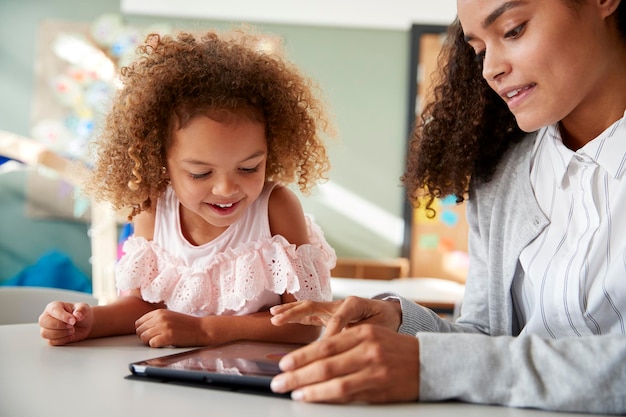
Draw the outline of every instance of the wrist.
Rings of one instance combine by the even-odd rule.
[[[235,316],[216,316],[210,315],[208,316],[200,317],[200,332],[202,335],[203,341],[203,345],[224,343],[241,338],[237,334],[239,330],[238,324],[231,321],[237,317]]]
[[[397,332],[400,328],[402,324],[403,319],[402,298],[395,294],[391,293],[384,293],[372,297],[375,299],[380,300],[385,302],[385,306],[386,312],[385,314],[387,323],[389,328]]]
[[[392,315],[394,320],[392,325],[392,329],[397,332],[402,324],[402,320],[403,314],[402,305],[400,300],[395,298],[391,298],[386,301],[391,304],[394,311]]]
[[[198,332],[199,336],[199,345],[204,346],[217,343],[214,336],[215,327],[211,316],[198,317],[200,325],[200,331]]]

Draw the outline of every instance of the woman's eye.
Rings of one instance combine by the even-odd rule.
[[[505,33],[504,37],[507,38],[512,38],[514,39],[519,37],[525,29],[526,23],[524,23],[520,25]]]
[[[486,50],[481,50],[483,51],[476,51],[475,56],[475,60],[477,63],[481,63],[484,61],[486,53]]]

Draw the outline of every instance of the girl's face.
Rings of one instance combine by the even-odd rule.
[[[563,125],[575,129],[587,123],[606,124],[603,115],[608,104],[616,102],[606,99],[613,93],[609,77],[615,77],[615,61],[609,60],[616,55],[608,48],[615,48],[615,41],[608,38],[605,19],[615,8],[618,2],[609,0],[605,2],[584,1],[574,9],[564,0],[457,0],[457,11],[467,41],[483,64],[483,76],[493,90],[500,95],[516,118],[519,127],[525,131],[533,131],[547,125],[562,121]],[[605,3],[613,4],[611,10]]]
[[[250,121],[241,117],[231,117],[226,123],[219,122],[205,116],[199,116],[192,119],[187,126],[174,132],[172,145],[168,151],[167,170],[171,184],[181,204],[181,221],[187,234],[195,235],[196,244],[209,240],[240,218],[248,206],[256,200],[264,187],[267,152],[267,144],[264,124]]]

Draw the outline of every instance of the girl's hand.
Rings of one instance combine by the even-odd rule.
[[[139,318],[135,323],[136,333],[143,342],[151,347],[162,347],[167,346],[186,347],[203,346],[209,344],[204,341],[205,336],[201,318],[187,315],[165,309],[158,309],[150,312]]]
[[[327,326],[322,337],[328,337],[341,332],[344,328],[351,327],[357,324],[374,324],[381,325],[395,331],[399,328],[401,321],[401,310],[399,302],[368,299],[352,296],[342,300],[326,302],[301,301],[274,306],[269,310],[273,316],[271,320],[272,324],[279,325],[290,323],[297,323],[310,325]]]
[[[68,343],[77,342],[86,339],[92,329],[93,323],[93,312],[91,306],[85,303],[71,303],[56,301],[48,304],[43,312],[39,317],[40,333],[43,338],[48,340],[48,343],[55,346],[64,345]]]
[[[379,403],[417,400],[419,396],[419,341],[415,337],[399,334],[387,328],[374,325],[362,325],[347,329],[340,333],[312,343],[289,354],[282,358],[279,364],[284,373],[280,374],[273,378],[271,385],[272,390],[279,393],[292,391],[292,399],[300,401],[341,403],[356,402]]]

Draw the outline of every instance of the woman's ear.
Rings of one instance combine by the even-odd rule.
[[[622,0],[596,0],[598,8],[600,12],[602,17],[605,18],[609,16],[615,12],[619,6]]]

